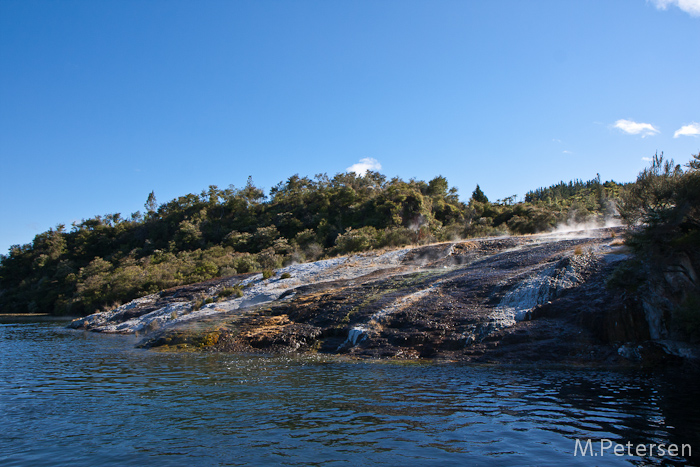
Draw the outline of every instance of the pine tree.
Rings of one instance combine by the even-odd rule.
[[[155,212],[158,207],[157,201],[156,198],[154,191],[152,191],[148,196],[146,203],[145,202],[144,206],[149,214]]]
[[[483,192],[480,188],[478,184],[477,184],[475,189],[472,194],[471,199],[471,200],[482,203],[488,203],[489,201],[485,194]]]

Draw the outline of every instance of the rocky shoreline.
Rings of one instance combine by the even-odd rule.
[[[588,365],[674,364],[684,361],[662,343],[652,341],[643,310],[627,297],[616,294],[604,286],[607,278],[618,262],[628,257],[617,227],[556,234],[476,239],[348,256],[282,268],[270,279],[258,274],[240,275],[172,289],[134,301],[110,311],[94,314],[70,323],[73,328],[104,332],[135,333],[144,337],[143,346],[163,350],[198,350],[253,353],[314,353],[344,355],[349,357],[406,360],[424,359],[480,363],[522,363]]]

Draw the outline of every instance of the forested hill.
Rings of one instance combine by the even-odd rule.
[[[13,246],[7,255],[0,257],[0,312],[47,312],[58,314],[85,314],[173,286],[201,281],[220,276],[276,268],[286,263],[315,260],[325,256],[377,248],[507,233],[522,234],[548,230],[559,222],[570,220],[580,221],[613,214],[614,202],[626,188],[614,182],[601,183],[599,178],[586,182],[563,183],[529,192],[523,202],[515,202],[515,196],[491,203],[478,185],[467,203],[460,201],[456,190],[441,176],[428,181],[389,179],[375,171],[362,176],[347,172],[335,176],[319,175],[312,179],[295,175],[271,189],[268,196],[249,179],[244,189],[211,187],[200,194],[189,194],[159,205],[153,192],[148,196],[145,214],[137,212],[128,217],[117,214],[99,216],[76,223],[69,229],[62,225],[36,236],[31,244]]]

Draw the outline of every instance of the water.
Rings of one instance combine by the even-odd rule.
[[[12,322],[6,318],[0,322],[0,466],[184,465],[456,465],[695,465],[700,447],[700,409],[694,376],[663,373],[430,365],[351,362],[328,358],[269,357],[216,354],[166,354],[134,349],[134,337],[100,335],[64,329],[65,322],[41,320]],[[690,444],[695,456],[690,458],[615,456],[611,448],[603,457],[574,457],[575,440],[592,438],[596,450],[602,437],[620,443]]]

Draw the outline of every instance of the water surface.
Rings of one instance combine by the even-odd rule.
[[[95,334],[65,329],[65,322],[39,318],[24,320],[1,318],[0,327],[0,466],[185,465],[348,465],[353,464],[428,465],[695,465],[700,444],[700,409],[694,376],[664,372],[571,370],[357,362],[326,358],[244,356],[223,354],[160,353],[135,349],[135,337]],[[610,449],[603,457],[574,457],[575,439],[612,440],[618,443],[690,444],[696,455],[689,459],[653,456],[615,456]]]

